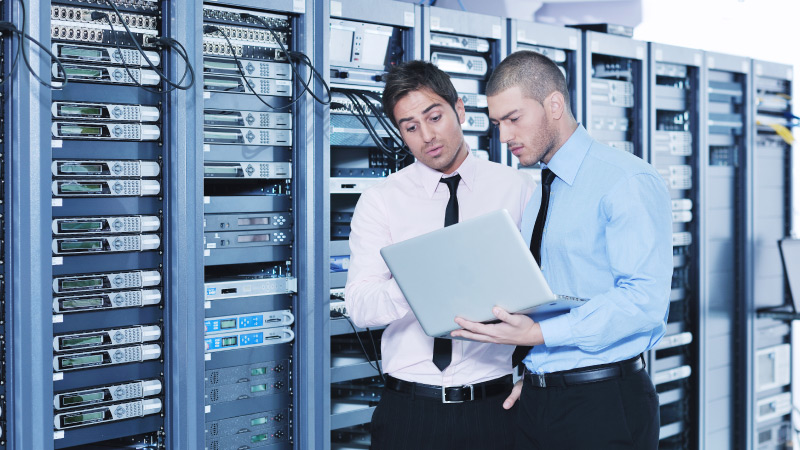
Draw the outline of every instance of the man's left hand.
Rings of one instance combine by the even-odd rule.
[[[473,322],[460,317],[455,318],[455,322],[464,329],[451,332],[451,336],[464,338],[480,342],[515,345],[534,346],[544,344],[543,338],[540,326],[529,317],[521,314],[512,314],[500,307],[495,306],[492,311],[500,322],[495,324],[486,324],[478,322]]]

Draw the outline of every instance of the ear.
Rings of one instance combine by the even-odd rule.
[[[457,115],[460,124],[463,124],[465,121],[465,109],[464,104],[461,98],[459,97],[456,102],[455,105],[455,111]]]
[[[559,91],[555,91],[549,95],[548,103],[549,101],[548,109],[551,116],[554,120],[560,120],[565,112],[565,98]]]

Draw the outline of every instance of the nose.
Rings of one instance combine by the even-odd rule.
[[[512,140],[513,136],[508,126],[504,125],[501,121],[497,126],[499,133],[499,137],[501,142],[505,144]]]
[[[425,143],[429,143],[433,141],[435,137],[435,133],[433,129],[423,122],[420,126],[420,135]]]

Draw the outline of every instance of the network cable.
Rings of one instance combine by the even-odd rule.
[[[371,100],[381,101],[377,93],[354,90],[343,89],[337,92],[339,92],[350,100],[352,106],[351,113],[364,127],[367,131],[370,137],[382,152],[398,161],[402,161],[406,159],[410,153],[398,131],[391,125],[383,112],[374,105]],[[387,134],[389,138],[382,138],[376,129],[371,118],[375,118],[380,126]],[[336,103],[331,106],[346,109],[345,105]],[[368,114],[365,108],[362,104],[365,104],[372,114]],[[385,143],[385,139],[389,139],[389,144]]]
[[[374,359],[368,352],[354,324],[348,315],[342,313],[337,311],[331,311],[330,314],[332,318],[337,318],[341,317],[345,318],[351,327],[362,350],[370,366],[377,371],[381,379],[385,383],[385,377],[381,366],[380,359],[374,339],[371,330],[368,328],[365,329],[370,339],[374,353]]]
[[[171,38],[159,37],[152,42],[160,46],[166,46],[172,49],[184,60],[185,64],[184,72],[181,78],[178,82],[174,82],[155,66],[141,46],[135,38],[123,16],[112,0],[104,0],[111,7],[139,53],[140,53],[150,69],[154,71],[170,88],[163,92],[151,89],[143,85],[133,76],[116,39],[116,34],[108,14],[97,11],[92,12],[92,19],[97,20],[101,18],[105,18],[111,28],[111,33],[114,38],[114,44],[120,55],[120,58],[128,75],[134,82],[138,86],[150,92],[161,94],[170,92],[177,89],[182,90],[188,90],[195,84],[195,72],[189,60],[188,53],[183,45],[179,42]],[[187,85],[182,84],[186,78],[188,73],[190,77],[190,81]]]
[[[13,23],[6,21],[0,22],[0,33],[9,33],[13,36],[16,35],[18,39],[17,49],[13,59],[9,74],[13,73],[18,63],[20,53],[26,67],[33,77],[42,85],[51,89],[61,89],[69,83],[66,75],[66,71],[60,59],[46,47],[37,40],[25,32],[26,16],[26,10],[23,0],[20,0],[22,30],[18,29]],[[24,44],[26,39],[32,42],[50,56],[51,60],[55,62],[64,75],[63,82],[59,85],[53,85],[43,80],[33,69],[28,59]],[[8,78],[0,80],[0,86],[4,84]]]

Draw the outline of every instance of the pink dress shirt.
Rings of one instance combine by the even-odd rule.
[[[425,334],[379,253],[381,248],[443,227],[445,209],[450,196],[447,186],[439,181],[444,174],[416,161],[364,192],[358,201],[351,225],[350,243],[351,257],[345,293],[346,308],[355,324],[361,327],[387,326],[382,339],[383,371],[399,379],[433,385],[450,386],[479,383],[510,374],[513,346],[479,343],[454,339],[452,347],[452,363],[442,372],[432,363],[433,339]],[[457,196],[461,221],[500,209],[506,209],[519,227],[523,210],[532,193],[534,184],[530,178],[512,168],[476,158],[470,153],[456,172],[461,175]]]

